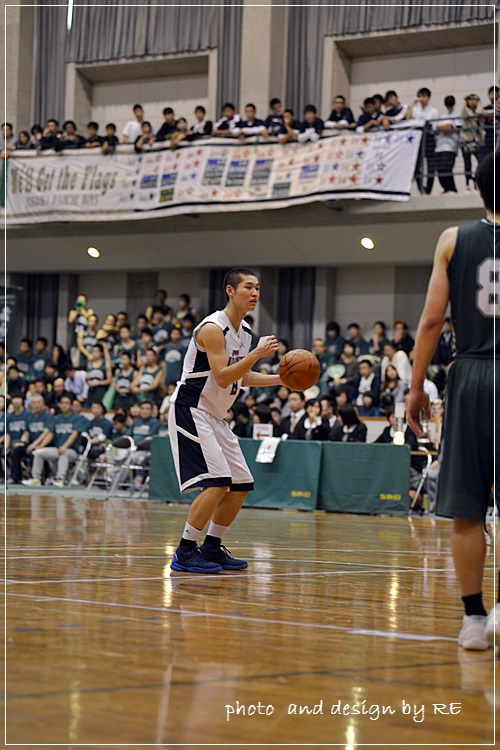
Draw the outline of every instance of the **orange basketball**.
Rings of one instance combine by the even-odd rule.
[[[278,373],[282,381],[289,389],[297,391],[304,391],[316,384],[319,379],[321,374],[321,370],[319,362],[316,356],[311,352],[301,349],[296,349],[286,353],[280,363]]]

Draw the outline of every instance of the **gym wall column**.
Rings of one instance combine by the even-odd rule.
[[[251,102],[256,105],[258,116],[263,119],[267,118],[269,101],[271,97],[284,95],[283,86],[284,54],[286,21],[286,9],[282,7],[273,7],[270,0],[264,0],[268,7],[263,6],[255,7],[245,4],[243,10],[241,60],[240,107],[240,112],[243,117],[245,103]]]
[[[4,73],[6,72],[7,121],[12,122],[16,136],[21,129],[29,129],[33,123],[33,72],[34,32],[34,7],[29,7],[22,4],[17,6],[11,5],[6,9],[6,51],[7,71],[4,70],[4,55],[1,56],[0,69],[0,80],[4,81]],[[5,15],[1,12],[0,31],[3,40]]]

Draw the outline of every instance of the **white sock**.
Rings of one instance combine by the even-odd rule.
[[[224,526],[216,524],[211,521],[207,532],[208,535],[216,537],[222,539],[225,533],[229,527]]]
[[[187,522],[186,522],[184,530],[181,538],[191,541],[197,542],[203,530],[198,529]]]

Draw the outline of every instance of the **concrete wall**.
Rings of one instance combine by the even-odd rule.
[[[157,131],[164,121],[162,111],[167,106],[173,107],[176,117],[185,117],[190,125],[194,123],[194,107],[200,104],[205,107],[213,120],[216,113],[210,109],[208,98],[208,75],[199,74],[181,76],[174,78],[158,78],[128,81],[117,81],[94,83],[92,89],[92,116],[100,125],[100,131],[104,132],[105,123],[114,122],[117,127],[117,132],[121,133],[124,125],[133,118],[132,106],[137,102],[143,105],[146,117]]]
[[[493,50],[486,47],[471,49],[465,48],[403,55],[384,58],[367,58],[351,61],[351,70],[350,100],[354,113],[359,114],[359,106],[366,97],[378,93],[384,94],[389,89],[396,89],[402,102],[411,103],[415,99],[417,90],[424,85],[432,91],[431,103],[441,112],[445,111],[443,100],[446,95],[454,95],[458,106],[462,106],[464,96],[473,92],[479,94],[483,103],[488,103],[487,90],[493,83]]]

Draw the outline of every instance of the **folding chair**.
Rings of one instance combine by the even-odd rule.
[[[87,462],[88,455],[92,447],[90,434],[83,432],[81,434],[81,438],[85,440],[84,447],[82,452],[75,463],[74,468],[69,481],[68,484],[72,486],[84,484],[87,478],[86,470],[88,461]],[[82,481],[79,481],[81,477]]]
[[[94,470],[89,482],[86,494],[89,494],[92,487],[96,481],[101,480],[107,490],[108,497],[116,490],[121,478],[128,476],[128,466],[132,459],[132,455],[136,449],[134,440],[129,436],[124,436],[117,439],[111,444],[107,446],[104,455],[100,456],[91,466]]]

